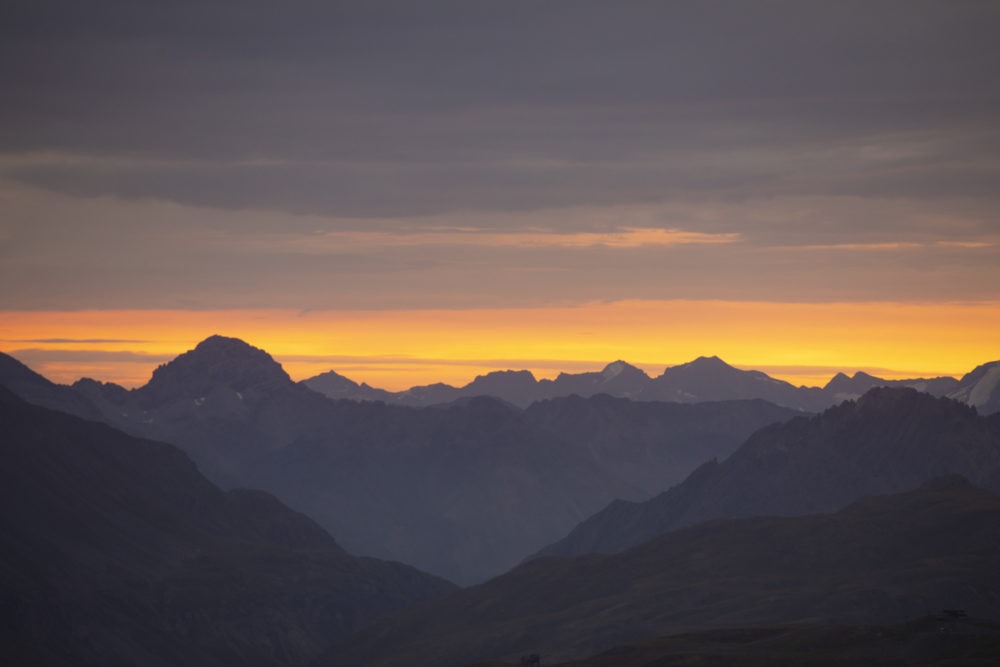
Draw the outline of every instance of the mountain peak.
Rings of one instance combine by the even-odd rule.
[[[213,334],[197,344],[193,351],[204,354],[234,353],[241,352],[245,353],[262,352],[261,350],[250,345],[241,339],[233,337],[228,337],[217,334]]]
[[[680,377],[707,376],[718,378],[748,373],[748,371],[742,371],[730,365],[717,356],[700,356],[692,361],[665,368],[664,375],[671,375]]]
[[[852,377],[842,372],[838,372],[827,384],[824,389],[828,391],[843,394],[862,394],[872,387],[883,385],[887,382],[880,378],[871,375],[862,371],[856,371]]]
[[[989,414],[1000,411],[1000,361],[993,361],[979,366],[969,373],[962,377],[956,389],[947,394],[951,397],[974,406],[978,409],[981,414]]]
[[[492,371],[483,375],[478,375],[468,386],[490,385],[514,383],[533,385],[537,382],[532,372],[528,370],[511,370],[509,369]]]
[[[624,371],[634,367],[622,360],[617,360],[610,363],[601,371],[601,374],[607,381],[619,375]]]
[[[731,368],[731,366],[725,362],[719,357],[715,355],[710,356],[700,356],[691,362],[683,365],[691,366],[696,365],[710,367],[722,367]]]
[[[194,397],[204,396],[216,387],[224,386],[236,391],[241,391],[252,388],[273,387],[294,384],[278,363],[264,351],[236,338],[213,335],[200,342],[196,347],[155,370],[149,383],[139,391],[147,398]]]

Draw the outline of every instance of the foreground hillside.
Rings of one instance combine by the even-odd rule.
[[[311,519],[290,510],[265,492],[242,490],[223,492],[203,477],[185,455],[170,445],[133,438],[103,425],[33,406],[0,387],[0,584],[0,654],[5,664],[304,665],[331,644],[388,613],[451,591],[452,585],[406,566],[350,556]]]
[[[964,479],[944,477],[907,494],[868,497],[835,514],[790,518],[761,518],[714,521],[674,532],[620,554],[537,559],[487,583],[381,622],[336,648],[320,665],[444,667],[490,660],[516,661],[520,655],[539,653],[549,664],[655,636],[713,628],[797,622],[893,623],[947,608],[961,608],[974,617],[1000,619],[1000,496],[971,487]]]
[[[995,667],[1000,656],[1000,623],[942,612],[895,625],[798,624],[730,629],[682,634],[615,648],[588,659],[559,663],[557,667],[686,667],[738,665],[742,667],[847,667],[870,666],[917,667]]]
[[[549,556],[620,551],[677,528],[713,518],[764,515],[794,515],[832,511],[865,494],[901,492],[937,475],[948,473],[963,475],[980,485],[1000,492],[1000,416],[981,417],[968,405],[903,388],[874,388],[856,401],[848,401],[817,416],[799,418],[759,430],[727,460],[705,464],[682,483],[643,503],[616,501],[574,529],[567,537],[540,552]]]

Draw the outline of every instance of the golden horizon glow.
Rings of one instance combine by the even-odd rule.
[[[642,301],[636,300],[533,309],[363,311],[215,310],[8,311],[0,314],[0,348],[55,382],[71,383],[83,375],[132,387],[146,383],[153,369],[213,334],[237,337],[270,353],[296,381],[329,370],[376,387],[393,390],[440,381],[459,386],[490,370],[527,369],[540,378],[595,369],[620,358],[656,376],[667,367],[712,354],[739,368],[759,370],[796,384],[823,386],[835,372],[864,370],[888,379],[944,375],[959,377],[984,362],[1000,359],[1000,303],[796,303],[713,301]]]

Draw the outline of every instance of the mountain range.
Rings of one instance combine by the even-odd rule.
[[[767,386],[774,401],[788,394],[782,382],[705,357],[651,380],[630,398],[590,392],[596,385],[625,387],[639,376],[621,361],[598,373],[563,377],[580,389],[573,396],[539,397],[524,408],[499,396],[507,388],[541,385],[526,371],[488,374],[476,386],[491,395],[462,395],[421,407],[380,400],[335,400],[291,379],[269,354],[236,339],[213,336],[161,367],[137,390],[84,379],[70,387],[53,384],[14,359],[0,354],[0,566],[0,655],[10,664],[458,665],[541,654],[546,662],[583,658],[621,643],[619,664],[687,664],[697,658],[722,664],[742,640],[761,665],[834,637],[852,665],[860,651],[835,623],[886,624],[951,608],[978,617],[999,619],[1000,413],[988,414],[996,395],[998,362],[981,366],[963,378],[885,382],[863,374],[837,376],[821,391],[848,398],[816,415],[759,398]],[[957,665],[1000,651],[983,625],[969,622],[947,649]],[[901,629],[900,651],[930,647],[917,620]],[[471,587],[464,590],[410,567],[351,553],[402,560]],[[652,383],[684,400],[638,400]],[[696,639],[652,640],[654,636],[681,632]],[[611,653],[579,664],[607,664]],[[875,656],[891,655],[883,642]]]
[[[466,390],[492,392],[494,397],[449,394],[450,404],[426,397],[433,405],[421,408],[378,401],[334,400],[290,379],[270,355],[237,339],[214,336],[155,370],[148,384],[132,390],[83,378],[71,387],[54,385],[10,357],[0,357],[0,380],[31,401],[107,423],[133,435],[169,442],[183,449],[212,481],[226,488],[245,486],[264,489],[318,521],[352,553],[402,561],[463,584],[480,582],[563,537],[614,500],[618,508],[648,500],[679,483],[705,461],[727,458],[758,428],[803,414],[801,407],[779,407],[758,397],[789,404],[795,396],[849,395],[881,380],[860,374],[835,377],[825,390],[796,388],[758,372],[738,370],[713,357],[671,368],[654,380],[624,362],[615,362],[599,373],[564,374],[555,380],[536,382],[528,372],[497,372],[477,379]],[[984,365],[960,381],[908,381],[939,392],[958,386],[963,398],[987,408],[995,398],[996,363]],[[533,387],[577,391],[576,395],[536,400],[524,409],[503,399]],[[582,397],[601,388],[634,396],[630,399],[600,393]],[[639,400],[657,393],[684,401]]]
[[[480,581],[505,570],[561,536],[615,498],[645,499],[678,482],[707,458],[726,456],[760,426],[794,417],[799,412],[757,400],[696,404],[640,402],[600,395],[584,399],[576,396],[540,401],[523,410],[493,397],[471,397],[442,406],[424,408],[330,399],[289,378],[282,368],[265,352],[236,339],[214,336],[157,369],[148,384],[133,390],[85,379],[68,388],[54,385],[38,375],[33,380],[35,401],[46,398],[46,388],[58,402],[67,390],[77,393],[103,421],[134,435],[169,442],[186,451],[210,479],[225,487],[246,486],[267,490],[317,520],[351,552],[401,561],[461,583]]]
[[[789,516],[836,510],[864,494],[901,492],[937,475],[948,473],[964,475],[979,486],[1000,492],[1000,413],[982,418],[973,408],[949,398],[937,398],[909,388],[873,388],[856,401],[847,401],[816,416],[800,417],[758,430],[726,460],[706,462],[681,483],[647,501],[639,503],[617,500],[576,527],[567,537],[541,551],[542,556],[622,551],[668,531],[712,519],[767,515]]]
[[[748,632],[733,629],[767,624],[892,623],[953,608],[973,617],[1000,619],[1000,496],[973,487],[960,477],[939,478],[903,494],[865,497],[838,512],[792,518],[768,517],[712,521],[669,533],[620,554],[536,559],[488,582],[384,619],[338,646],[317,665],[381,667],[448,667],[488,661],[515,663],[522,655],[540,654],[545,664],[586,656],[618,645],[663,635],[726,628],[733,643]],[[785,664],[927,664],[922,662],[820,662],[807,646]],[[697,665],[682,653],[669,660],[633,663],[647,665]],[[619,662],[608,660],[598,664],[630,664],[625,650]],[[711,664],[746,664],[732,657]],[[812,651],[823,645],[823,638],[813,635]]]
[[[698,358],[690,362],[666,368],[660,376],[651,379],[644,371],[620,360],[607,365],[602,371],[573,374],[562,373],[554,380],[536,380],[529,371],[497,371],[478,376],[466,386],[458,387],[440,383],[415,387],[399,392],[391,392],[357,383],[332,371],[301,381],[307,386],[334,399],[371,400],[404,405],[422,406],[446,403],[471,396],[490,395],[522,407],[543,399],[572,395],[587,397],[602,394],[642,401],[666,401],[687,403],[745,399],[762,399],[783,406],[810,412],[818,412],[844,400],[857,398],[871,388],[880,386],[909,387],[936,396],[950,396],[974,406],[984,415],[1000,411],[1000,360],[984,364],[959,379],[946,377],[887,380],[859,371],[850,376],[838,372],[823,388],[798,386],[771,377],[762,372],[734,368],[716,356]]]
[[[0,533],[0,653],[6,664],[305,665],[339,639],[400,608],[446,594],[454,586],[404,565],[350,556],[313,520],[289,509],[268,493],[241,489],[224,492],[205,479],[183,453],[171,445],[134,438],[102,424],[28,404],[0,386]]]

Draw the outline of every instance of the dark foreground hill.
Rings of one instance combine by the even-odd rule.
[[[618,647],[584,660],[559,663],[556,667],[694,667],[701,666],[784,667],[995,667],[1000,659],[1000,623],[946,613],[942,611],[906,622],[886,625],[801,624],[726,629],[676,635]]]
[[[677,528],[713,518],[770,515],[791,516],[836,510],[864,494],[901,492],[937,475],[950,473],[963,475],[982,487],[1000,491],[1000,416],[980,417],[971,406],[904,388],[874,388],[856,401],[848,401],[817,416],[798,418],[758,430],[728,460],[704,464],[682,483],[643,503],[616,501],[575,528],[567,537],[540,552],[545,556],[620,551]]]
[[[210,479],[225,487],[246,486],[267,490],[324,525],[349,552],[402,561],[460,583],[477,583],[503,571],[562,535],[615,498],[644,500],[678,482],[706,459],[729,455],[753,430],[800,413],[756,400],[692,405],[635,402],[603,396],[551,399],[522,410],[493,398],[473,397],[445,407],[415,408],[372,402],[334,401],[294,382],[267,353],[236,339],[214,336],[156,370],[148,384],[135,390],[84,380],[73,386],[101,409],[102,419],[133,435],[169,442],[186,451]]]
[[[41,376],[13,357],[0,353],[0,384],[29,403],[72,414],[88,419],[101,419],[101,412],[85,397],[70,387],[56,384]]]
[[[897,495],[868,497],[835,514],[790,518],[759,518],[714,521],[670,533],[621,554],[537,559],[486,583],[382,621],[337,647],[320,665],[383,667],[445,667],[491,660],[517,661],[520,656],[537,653],[549,664],[657,636],[719,628],[791,623],[893,623],[949,608],[960,609],[975,618],[1000,619],[1000,496],[971,487],[963,478],[939,478],[917,490]]]
[[[267,493],[247,490],[221,491],[198,473],[192,461],[171,445],[133,438],[107,426],[27,404],[0,387],[0,658],[6,664],[303,665],[338,640],[392,611],[447,593],[453,586],[406,566],[350,556],[311,519],[290,510]]]

